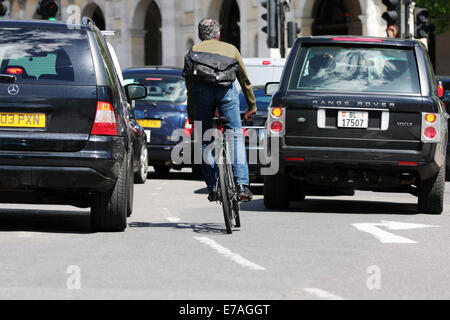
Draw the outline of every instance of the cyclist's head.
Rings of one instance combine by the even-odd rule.
[[[198,29],[198,33],[200,40],[205,41],[203,40],[218,39],[220,35],[220,26],[217,20],[210,18],[204,18],[199,22]]]

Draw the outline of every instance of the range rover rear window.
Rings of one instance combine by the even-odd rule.
[[[301,47],[289,85],[290,90],[297,90],[337,92],[363,92],[386,93],[420,94],[420,89],[414,53],[411,49],[355,47],[343,46],[313,46],[309,47]]]
[[[6,28],[0,30],[0,74],[14,74],[16,77],[16,83],[39,84],[49,84],[96,85],[94,69],[86,31],[80,30],[35,29],[21,28]]]

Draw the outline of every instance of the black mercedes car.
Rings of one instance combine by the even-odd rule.
[[[132,100],[147,95],[145,86],[134,84],[124,88],[120,82],[103,35],[91,20],[83,19],[82,25],[71,25],[57,22],[0,20],[0,202],[13,203],[66,204],[91,208],[91,224],[93,229],[99,231],[123,231],[126,227],[126,217],[132,212],[133,198],[133,153],[128,113],[128,106]]]

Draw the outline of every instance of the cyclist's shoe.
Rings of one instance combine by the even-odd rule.
[[[213,192],[209,192],[208,196],[208,200],[211,202],[219,201],[218,194],[216,191],[211,191]]]
[[[253,195],[250,190],[249,190],[247,186],[243,185],[239,185],[238,188],[238,197],[240,201],[250,201],[253,199]]]

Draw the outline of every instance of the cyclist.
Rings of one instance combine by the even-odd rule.
[[[244,115],[245,119],[251,119],[256,112],[256,106],[255,97],[240,54],[237,48],[230,44],[220,41],[220,25],[215,19],[205,18],[198,24],[198,35],[201,41],[186,53],[183,74],[185,78],[187,93],[187,111],[191,123],[200,121],[202,125],[202,137],[206,130],[212,128],[212,119],[215,115],[215,110],[219,110],[220,115],[226,117],[228,121],[224,129],[232,130],[234,145],[232,149],[234,150],[233,172],[238,190],[238,196],[240,200],[249,201],[254,197],[248,188],[249,183],[248,168],[240,114],[238,92],[233,83],[237,77],[245,96],[248,107]],[[209,192],[208,201],[217,201],[218,197],[216,188],[217,178],[217,172],[212,154],[210,151],[207,163],[202,155],[202,172]],[[202,154],[210,142],[202,141]]]

